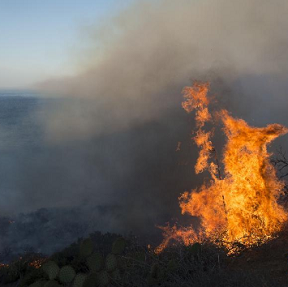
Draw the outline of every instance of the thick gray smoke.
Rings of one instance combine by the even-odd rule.
[[[285,59],[288,48],[288,39],[285,32],[288,27],[287,13],[288,9],[288,1],[229,1],[225,0],[213,1],[180,1],[165,0],[161,1],[138,1],[128,9],[106,22],[103,26],[90,30],[90,49],[85,62],[88,67],[74,77],[63,79],[49,80],[41,86],[46,92],[67,96],[67,100],[50,114],[47,120],[47,141],[56,145],[83,145],[81,156],[85,168],[88,160],[94,166],[101,155],[101,163],[111,172],[110,181],[111,185],[97,192],[97,199],[119,202],[131,187],[126,181],[138,183],[140,190],[136,190],[127,198],[140,205],[145,209],[150,205],[152,210],[167,206],[164,199],[171,196],[175,200],[180,191],[175,185],[176,192],[172,195],[156,186],[156,193],[150,185],[153,177],[143,180],[155,165],[162,166],[173,157],[174,148],[178,141],[182,141],[185,133],[188,138],[189,129],[184,123],[186,119],[181,110],[181,90],[193,80],[210,81],[213,93],[219,105],[254,125],[263,125],[273,122],[277,122],[288,125],[286,114],[288,85],[287,77],[288,63]],[[99,144],[101,138],[109,139],[110,147]],[[81,168],[71,165],[71,169],[81,174]],[[93,173],[92,178],[99,176],[98,182],[104,179],[99,173]],[[70,198],[78,198],[80,194],[76,191]],[[160,180],[159,173],[163,172],[158,169],[155,181]],[[114,186],[116,178],[123,182]],[[87,177],[87,171],[83,171],[83,177]],[[85,197],[85,192],[81,193],[81,198]],[[86,149],[87,142],[92,145]],[[176,163],[172,161],[169,169]],[[146,185],[145,191],[140,188]]]
[[[179,103],[180,91],[184,85],[190,84],[190,79],[210,80],[219,97],[231,97],[246,110],[247,100],[239,97],[249,97],[249,109],[259,114],[260,105],[282,101],[286,90],[285,83],[288,65],[286,58],[288,39],[285,32],[288,26],[286,14],[288,10],[287,1],[261,1],[257,0],[233,1],[224,0],[212,1],[164,0],[162,1],[139,1],[126,11],[111,19],[107,23],[91,32],[90,51],[86,58],[87,69],[75,77],[48,81],[43,86],[46,90],[75,98],[75,103],[58,111],[49,122],[52,140],[88,137],[117,130],[129,128],[133,125],[157,118],[170,107]],[[217,80],[222,83],[224,91],[212,83]],[[233,92],[227,95],[226,88]]]
[[[119,220],[115,222],[116,231],[131,230],[144,233],[149,232],[158,224],[177,214],[177,196],[186,189],[194,188],[202,181],[192,175],[197,151],[190,141],[191,120],[181,108],[181,89],[195,80],[211,81],[211,91],[219,105],[231,111],[235,116],[243,118],[253,125],[263,125],[274,122],[288,125],[287,110],[288,76],[288,38],[286,32],[288,28],[288,2],[284,0],[267,1],[259,0],[227,1],[155,0],[149,1],[138,1],[129,8],[99,27],[90,30],[89,49],[79,73],[72,77],[48,80],[38,86],[42,93],[57,96],[46,112],[37,116],[43,124],[45,132],[44,150],[37,150],[37,157],[20,158],[18,182],[21,192],[21,198],[18,193],[7,205],[14,211],[29,211],[44,207],[76,206],[85,204],[122,206],[122,224],[119,230]],[[178,140],[182,142],[182,151],[175,153]],[[281,143],[288,147],[287,139]]]

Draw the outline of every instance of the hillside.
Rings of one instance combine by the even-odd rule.
[[[140,286],[196,286],[202,287],[211,286],[222,287],[237,286],[241,287],[274,286],[283,287],[288,285],[288,230],[286,227],[277,237],[261,246],[246,250],[236,256],[227,256],[225,251],[207,243],[201,245],[197,243],[189,247],[177,246],[166,249],[163,253],[156,255],[153,250],[141,245],[135,237],[125,238],[125,248],[119,252],[115,252],[115,241],[119,240],[119,235],[107,233],[103,234],[96,232],[90,235],[89,239],[79,240],[60,252],[55,253],[48,258],[44,258],[39,255],[31,255],[0,269],[0,278],[1,286],[17,286],[21,287],[32,286],[107,286]],[[75,280],[65,284],[61,283],[60,275],[53,281],[53,285],[48,285],[48,278],[42,268],[34,268],[52,260],[60,267],[69,265],[77,272],[87,276],[85,285],[76,285]],[[89,263],[89,258],[93,257],[90,244],[92,241],[94,253],[101,254],[104,261],[100,268],[96,267],[98,260]],[[101,285],[98,280],[104,274],[107,281]],[[42,280],[40,285],[30,285],[40,279]],[[111,258],[117,258],[116,263],[111,262]],[[92,274],[98,274],[94,279]]]

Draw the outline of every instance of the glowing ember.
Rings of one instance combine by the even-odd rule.
[[[39,269],[42,265],[47,259],[48,258],[42,258],[35,260],[29,263],[29,266],[31,266],[37,269]]]
[[[2,268],[9,267],[9,265],[8,264],[0,263],[0,270]]]
[[[205,239],[226,246],[231,253],[236,252],[240,245],[247,247],[265,242],[281,229],[282,224],[287,218],[287,214],[277,201],[283,189],[283,183],[277,179],[275,168],[271,165],[266,145],[279,136],[288,132],[287,128],[278,124],[271,124],[264,128],[250,127],[243,119],[234,119],[225,109],[212,116],[220,117],[224,125],[224,132],[227,138],[223,153],[224,172],[221,176],[218,162],[211,161],[211,156],[214,151],[211,140],[212,132],[203,130],[206,122],[212,121],[212,117],[208,110],[209,100],[207,96],[210,84],[195,83],[192,87],[186,87],[183,91],[186,99],[182,106],[189,113],[196,110],[196,125],[198,129],[193,139],[200,150],[199,157],[195,166],[195,172],[200,173],[207,169],[211,175],[212,179],[209,185],[205,184],[198,189],[183,193],[179,198],[182,214],[186,213],[201,218],[201,227],[197,232],[192,228],[164,227],[164,239],[161,245],[155,251],[160,252],[169,245],[170,240],[182,241],[186,245]]]

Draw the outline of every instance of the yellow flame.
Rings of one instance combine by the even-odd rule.
[[[206,122],[213,121],[208,109],[209,100],[207,96],[209,88],[209,83],[196,83],[191,87],[185,87],[183,92],[186,99],[181,106],[189,113],[195,110],[195,117],[197,129],[196,135],[193,139],[200,150],[198,159],[194,169],[196,173],[203,172],[206,168],[210,172],[212,179],[208,185],[204,184],[198,189],[183,193],[179,199],[182,214],[186,213],[201,218],[201,228],[197,232],[191,227],[187,228],[167,227],[162,228],[164,232],[164,239],[161,245],[155,251],[160,252],[167,247],[171,240],[181,241],[186,245],[199,241],[204,238],[225,246],[232,252],[236,243],[249,247],[264,242],[280,230],[287,217],[287,212],[276,202],[283,189],[283,182],[278,180],[275,169],[268,160],[270,155],[267,151],[267,145],[277,137],[288,132],[287,128],[278,124],[271,124],[264,128],[251,127],[243,119],[235,119],[225,110],[218,112],[216,116],[220,118],[224,126],[223,130],[227,138],[223,153],[224,173],[220,176],[218,162],[211,161],[211,154],[214,150],[211,140],[212,132],[203,130]]]

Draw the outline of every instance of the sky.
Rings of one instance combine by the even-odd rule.
[[[81,46],[81,31],[90,25],[96,26],[101,24],[106,18],[116,13],[130,4],[134,0],[51,0],[47,1],[39,0],[0,0],[0,89],[13,88],[28,88],[37,82],[45,80],[47,78],[63,76],[72,74],[75,67],[75,61],[73,61],[73,57]]]

